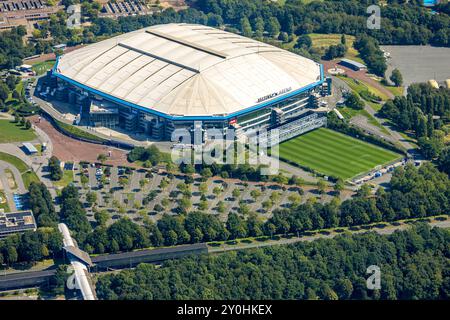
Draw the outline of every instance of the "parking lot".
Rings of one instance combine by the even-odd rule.
[[[179,203],[184,194],[190,201],[190,205],[187,205],[186,211],[201,210],[203,205],[203,211],[219,216],[220,220],[226,221],[229,213],[234,212],[244,215],[254,212],[264,221],[271,216],[274,209],[289,206],[294,200],[304,202],[310,198],[317,198],[317,201],[330,201],[334,195],[331,190],[321,196],[315,186],[283,186],[272,183],[243,182],[231,179],[211,178],[203,182],[200,177],[196,177],[186,192],[185,176],[141,169],[133,169],[115,166],[111,167],[88,164],[74,164],[74,184],[78,187],[90,221],[95,221],[93,213],[97,210],[105,210],[110,214],[109,224],[123,216],[127,216],[137,223],[142,223],[147,218],[155,222],[165,213],[176,215],[181,213]],[[89,192],[95,192],[97,200],[91,208],[86,196]],[[345,199],[351,196],[351,191],[343,191],[340,199]]]

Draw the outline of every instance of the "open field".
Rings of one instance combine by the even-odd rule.
[[[308,167],[326,175],[347,179],[371,170],[378,165],[386,164],[400,157],[400,155],[395,153],[328,129],[320,128],[283,143],[280,146],[280,158],[296,162],[300,165]]]
[[[6,143],[24,141],[30,141],[36,138],[34,131],[30,129],[28,130],[16,123],[14,123],[8,120],[0,120],[0,143]]]
[[[336,45],[341,43],[341,34],[319,34],[313,33],[309,35],[312,41],[312,47],[318,50],[322,54],[324,54],[327,48],[332,45]],[[353,47],[353,43],[355,39],[355,36],[346,35],[346,44],[348,48],[345,58],[351,59],[358,62],[363,63],[365,62],[360,58],[357,50]]]

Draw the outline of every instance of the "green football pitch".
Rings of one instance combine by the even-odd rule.
[[[401,158],[401,155],[396,153],[351,137],[325,128],[320,128],[282,143],[279,147],[280,158],[308,167],[316,171],[326,175],[347,179],[369,171],[379,165],[386,164],[396,159]]]

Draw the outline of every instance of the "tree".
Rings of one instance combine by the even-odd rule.
[[[341,195],[340,194],[344,189],[345,185],[344,184],[344,180],[343,182],[342,178],[339,178],[334,185],[333,190],[334,188],[334,190],[337,195]]]
[[[279,22],[277,18],[273,16],[271,17],[270,17],[266,26],[266,29],[269,34],[272,38],[274,38],[279,34],[281,27]]]
[[[27,130],[31,129],[32,125],[30,121],[31,120],[26,120],[25,125],[25,129]]]
[[[450,148],[448,147],[441,152],[441,153],[438,159],[437,160],[438,169],[450,175]]]
[[[211,169],[209,168],[204,168],[203,170],[202,168],[201,174],[202,176],[205,180],[213,176]]]
[[[101,226],[105,226],[108,220],[109,220],[109,216],[107,211],[105,210],[101,210],[94,213],[94,217],[97,223]]]
[[[266,211],[272,208],[273,206],[273,201],[269,199],[267,200],[263,202],[262,201],[262,206]]]
[[[227,220],[226,227],[227,229],[230,233],[230,237],[233,239],[239,238],[243,238],[247,237],[247,227],[244,220],[235,213],[230,213]]]
[[[7,249],[6,256],[6,260],[9,265],[13,264],[18,261],[18,254],[16,248],[12,246],[9,246]]]
[[[99,154],[97,158],[97,160],[101,162],[103,164],[107,159],[107,155],[103,154]]]
[[[149,182],[149,180],[145,178],[144,179],[140,179],[139,182],[140,188],[143,189],[144,189],[144,188]]]
[[[50,173],[50,179],[54,181],[58,181],[62,179],[63,175],[63,172],[60,166],[60,162],[59,159],[54,156],[53,156],[49,159],[48,164],[48,169]]]
[[[160,183],[159,187],[163,190],[167,188],[169,184],[169,181],[165,178],[163,178]]]
[[[300,35],[297,40],[295,47],[298,48],[305,48],[309,49],[312,45],[312,41],[309,35],[303,34],[305,35]]]
[[[264,25],[265,25],[263,18],[259,16],[255,19],[255,26],[254,28],[255,32],[255,36],[260,39],[263,37],[265,27],[264,29]]]
[[[208,209],[208,202],[204,200],[203,200],[199,202],[199,207],[198,205],[199,210],[204,211]]]
[[[96,203],[97,199],[97,194],[95,192],[91,191],[86,194],[86,200],[89,204],[91,207]]]
[[[348,106],[348,107],[356,110],[360,110],[364,109],[364,102],[360,99],[359,95],[353,92],[351,92],[347,98],[346,102],[346,106]]]
[[[317,182],[317,188],[320,194],[324,194],[326,190],[326,187],[327,185],[325,181],[321,179],[320,178]]]
[[[233,199],[234,198],[236,199],[240,197],[241,193],[239,189],[237,188],[235,188],[232,192]]]
[[[257,189],[255,189],[251,191],[250,193],[251,197],[254,199],[255,203],[257,200],[261,195],[261,191]]]
[[[217,211],[220,213],[224,213],[226,208],[225,209],[225,205],[223,201],[219,201],[217,204]]]
[[[341,43],[342,45],[346,45],[346,39],[345,34],[342,34],[341,37]]]
[[[396,85],[394,86],[400,87],[403,83],[403,78],[401,73],[397,68],[393,70],[391,76],[390,75],[390,80]]]
[[[251,37],[253,33],[252,28],[249,21],[247,17],[242,17],[240,21],[240,29],[243,36],[247,37]]]
[[[121,177],[119,177],[118,182],[119,184],[122,188],[123,190],[129,183],[129,179],[127,177],[123,176]]]
[[[293,206],[295,206],[301,203],[302,197],[299,195],[295,193],[288,195],[288,200],[290,201]]]
[[[362,197],[366,197],[370,196],[371,192],[371,188],[370,185],[366,184],[364,184],[358,189],[357,194],[357,196]]]
[[[206,195],[206,194],[208,190],[208,185],[205,183],[201,183],[199,186],[199,191],[201,195]]]

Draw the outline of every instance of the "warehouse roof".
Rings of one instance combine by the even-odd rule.
[[[254,106],[285,93],[298,90],[321,80],[321,66],[313,61],[273,46],[207,26],[190,24],[167,24],[154,26],[142,29],[99,42],[63,55],[59,60],[55,71],[56,75],[85,87],[144,108],[170,115],[211,116],[222,116]]]

